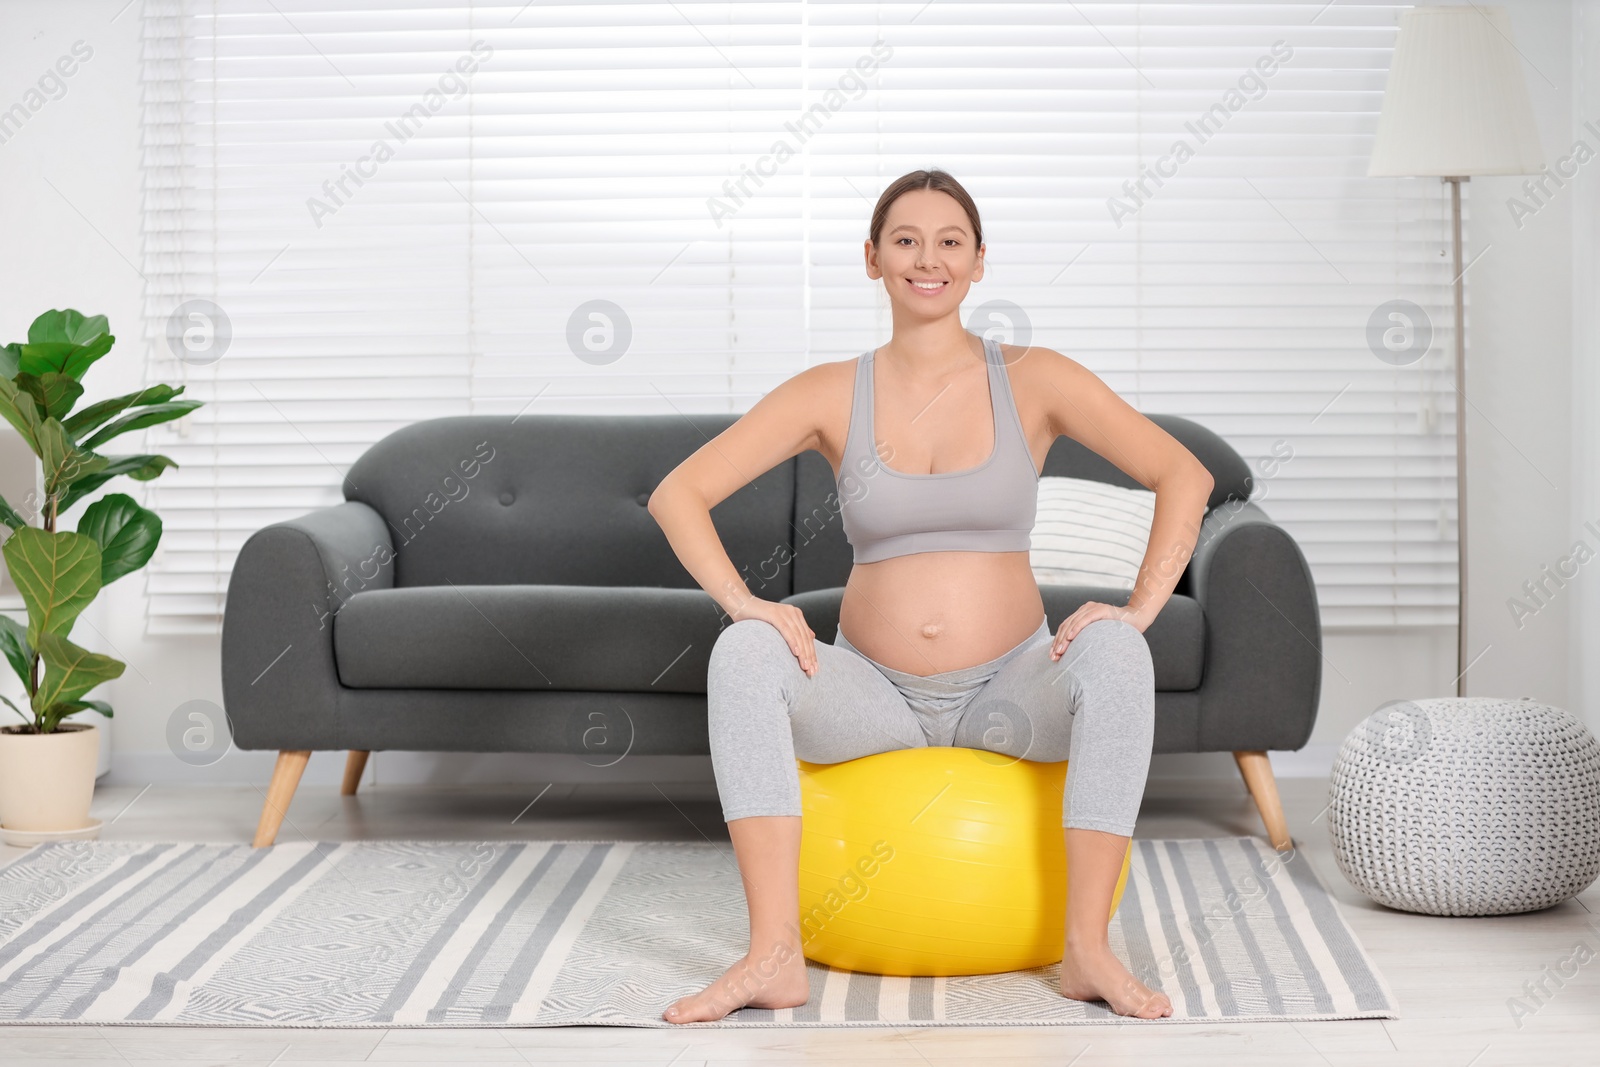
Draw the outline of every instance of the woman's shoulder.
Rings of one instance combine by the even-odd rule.
[[[802,420],[813,426],[823,427],[830,426],[835,415],[842,411],[847,415],[853,392],[855,358],[814,364],[782,381],[763,398],[760,406],[783,409],[789,417]]]
[[[813,364],[798,372],[784,382],[783,386],[793,393],[817,399],[823,398],[842,388],[851,388],[853,384],[859,356],[846,359]]]
[[[759,408],[788,426],[804,427],[807,434],[805,448],[817,448],[836,466],[847,435],[852,406],[855,358],[814,364],[787,378],[762,398],[751,412]]]
[[[1013,384],[1029,390],[1048,388],[1054,384],[1058,389],[1062,383],[1071,381],[1076,375],[1089,373],[1083,365],[1058,351],[1038,345],[1018,345],[1001,343],[1000,348],[1003,363]]]
[[[1014,371],[1025,369],[1059,369],[1065,364],[1078,365],[1067,356],[1058,351],[1038,345],[1021,345],[1002,343],[999,345],[1004,363]]]

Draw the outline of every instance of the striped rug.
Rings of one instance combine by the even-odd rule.
[[[597,1024],[670,1027],[659,1014],[675,997],[699,990],[744,952],[749,927],[731,849],[708,844],[570,841],[285,843],[259,850],[240,845],[92,841],[43,844],[0,871],[0,1022],[227,1026],[462,1027]],[[1144,981],[1169,993],[1174,1015],[1148,1024],[1219,1020],[1300,1020],[1397,1017],[1393,996],[1302,854],[1274,852],[1255,838],[1135,841],[1129,884],[1109,932],[1114,950]],[[711,1026],[1049,1025],[1127,1021],[1104,1006],[1060,997],[1055,965],[999,975],[951,978],[896,978],[837,971],[812,963],[810,1002],[783,1010],[744,1009]]]

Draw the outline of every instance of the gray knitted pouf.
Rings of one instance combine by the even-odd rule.
[[[1600,875],[1600,744],[1585,725],[1564,709],[1527,700],[1484,698],[1431,698],[1390,702],[1347,735],[1335,759],[1330,786],[1328,826],[1336,861],[1349,882],[1376,901],[1395,909],[1437,915],[1466,916],[1517,913],[1549,907],[1581,892]]]

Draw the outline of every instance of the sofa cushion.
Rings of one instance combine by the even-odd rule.
[[[334,647],[340,681],[349,688],[439,688],[704,693],[709,655],[725,619],[715,602],[704,591],[650,587],[523,585],[444,585],[365,591],[352,596],[333,617]]]
[[[1197,689],[1202,681],[1205,643],[1205,620],[1200,604],[1189,596],[1174,594],[1168,600],[1154,621],[1143,633],[1151,651],[1157,691],[1187,691]],[[1053,631],[1085,602],[1092,601],[1122,605],[1127,603],[1130,591],[1090,587],[1044,584],[1040,588],[1047,619]],[[837,587],[795,594],[782,601],[800,607],[818,638],[832,642],[836,633],[844,589]]]
[[[349,598],[333,617],[335,653],[340,682],[350,688],[433,688],[704,693],[710,652],[727,620],[704,591],[637,587],[587,587],[528,585],[461,585],[364,591]],[[1204,652],[1204,619],[1197,601],[1174,594],[1144,635],[1152,651],[1157,691],[1188,691],[1200,685]],[[1127,591],[1047,585],[1040,587],[1052,629],[1086,601],[1125,603]],[[783,601],[800,606],[818,637],[831,643],[837,630],[843,587],[790,596]]]
[[[649,497],[669,471],[732,425],[735,414],[670,413],[657,415],[532,414],[455,416],[424,420],[396,430],[366,450],[345,477],[345,498],[368,504],[386,519],[395,555],[395,587],[502,584],[664,587],[699,590],[646,508]],[[785,461],[764,472],[749,472],[753,479],[710,510],[715,528],[732,561],[757,595],[774,599],[792,592],[788,543],[794,496],[794,464]]]
[[[1049,584],[1109,587],[1132,591],[1148,547],[1156,495],[1153,491],[1116,486],[1090,479],[1044,476],[1037,481],[1037,518],[1030,535],[1030,566],[1039,585]]]

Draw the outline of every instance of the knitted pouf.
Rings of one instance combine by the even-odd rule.
[[[1336,861],[1349,882],[1373,899],[1391,908],[1435,915],[1468,916],[1525,912],[1549,907],[1581,892],[1600,875],[1600,744],[1586,726],[1564,709],[1526,700],[1483,698],[1433,698],[1390,702],[1349,733],[1336,756],[1330,783],[1328,826]]]

